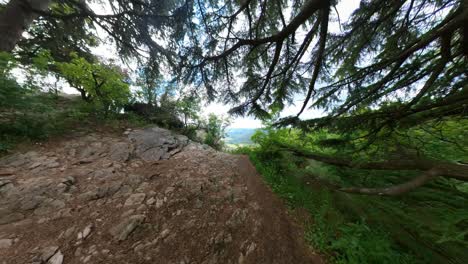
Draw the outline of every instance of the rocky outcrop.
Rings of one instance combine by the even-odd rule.
[[[113,236],[115,240],[120,241],[126,240],[131,233],[140,225],[146,217],[145,215],[133,215],[129,217],[125,217],[120,223],[115,226],[111,228],[110,232],[112,236]]]
[[[35,147],[33,151],[13,155],[0,159],[0,263],[47,263],[51,264],[114,263],[309,263],[310,258],[297,244],[292,226],[284,212],[284,208],[260,182],[254,170],[242,171],[248,162],[241,157],[215,151],[209,147],[192,142],[185,137],[160,128],[155,127],[138,130],[126,130],[123,135],[105,134],[91,134],[74,136],[61,142]]]
[[[135,155],[140,158],[147,162],[156,161],[163,159],[167,159],[179,152],[189,143],[188,137],[181,135],[177,135],[168,130],[156,127],[147,129],[143,130],[132,131],[128,136],[135,146]]]

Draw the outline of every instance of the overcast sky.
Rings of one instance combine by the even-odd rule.
[[[358,6],[360,1],[358,0],[342,0],[337,6],[336,8],[339,14],[341,22],[346,21],[350,15]],[[262,125],[260,120],[257,120],[252,117],[238,117],[236,118],[231,118],[231,127],[236,128],[258,128]],[[115,49],[111,44],[104,40],[104,42],[98,47],[92,49],[93,53],[107,59],[118,59]],[[210,113],[214,113],[217,115],[221,115],[228,116],[227,112],[233,106],[217,103],[212,103],[203,107],[202,106],[203,114],[207,116]],[[281,114],[282,117],[297,114],[299,111],[305,96],[299,93],[296,97],[295,104],[287,107]],[[323,115],[322,111],[315,109],[306,109],[301,116],[302,119],[314,118]],[[105,13],[106,7],[96,3],[90,5],[96,13]],[[331,32],[339,32],[340,28],[337,22],[330,22],[329,27]],[[65,83],[62,90],[66,93],[78,93],[73,88],[69,88]],[[103,36],[107,34],[98,29],[98,35]],[[336,16],[336,12],[333,8],[331,15]]]

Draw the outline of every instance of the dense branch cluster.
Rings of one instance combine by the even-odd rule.
[[[43,0],[37,2],[50,3],[48,9],[28,0],[11,0],[3,13],[8,14],[9,7],[21,8],[41,17],[30,30],[35,41],[41,37],[50,40],[53,35],[66,36],[58,28],[64,26],[76,37],[69,40],[70,47],[79,50],[96,43],[87,31],[98,27],[111,36],[123,57],[140,57],[145,54],[158,63],[166,62],[187,83],[205,87],[209,99],[234,104],[231,113],[242,115],[249,114],[264,118],[280,111],[303,95],[303,101],[297,114],[277,121],[279,126],[293,125],[308,129],[327,128],[345,132],[365,127],[372,136],[388,128],[416,125],[427,120],[440,119],[448,116],[465,117],[468,100],[466,64],[468,57],[468,5],[466,0],[433,0],[361,1],[359,6],[346,21],[341,21],[336,7],[339,1],[325,0],[246,0],[238,1],[194,0],[155,1],[143,0],[115,0],[103,1],[105,12],[93,9],[88,1],[80,0],[53,1]],[[327,111],[326,117],[301,121],[300,115],[309,108],[318,108]],[[2,16],[0,26],[8,26],[11,19]],[[31,41],[24,41],[23,47],[31,47]],[[42,29],[39,36],[33,30],[38,27]],[[75,41],[81,37],[85,42]]]
[[[282,109],[287,104],[292,102],[298,93],[306,94],[301,109],[296,115],[280,120],[279,125],[294,125],[309,129],[327,127],[344,131],[359,128],[371,128],[371,134],[375,134],[385,128],[403,124],[411,126],[429,120],[451,116],[466,116],[466,106],[468,102],[467,71],[467,35],[468,16],[467,1],[429,1],[425,0],[397,1],[363,1],[338,33],[330,30],[331,23],[339,23],[337,14],[333,7],[337,2],[312,0],[298,1],[241,1],[228,4],[197,0],[195,6],[197,16],[192,26],[192,39],[185,53],[193,63],[188,71],[190,81],[206,85],[209,94],[214,95],[215,91],[224,101],[238,104],[230,111],[235,114],[252,114],[262,117]],[[328,117],[300,121],[298,117],[311,106],[328,110]],[[239,84],[239,76],[244,77]]]
[[[178,39],[182,38],[184,30],[183,26],[191,14],[191,1],[158,1],[136,0],[127,1],[119,0],[100,1],[96,2],[80,0],[51,1],[47,0],[34,1],[25,0],[12,0],[5,6],[5,10],[0,18],[0,27],[23,23],[6,16],[10,12],[19,13],[31,20],[35,17],[40,17],[34,21],[29,30],[33,33],[26,40],[40,41],[43,37],[42,43],[57,40],[62,43],[71,42],[70,36],[84,37],[72,39],[77,42],[74,46],[76,52],[88,46],[96,45],[97,38],[89,42],[89,35],[101,32],[106,33],[117,47],[119,54],[123,58],[134,58],[139,59],[143,56],[148,56],[155,60],[165,61],[175,67],[178,61],[175,44]],[[12,40],[6,49],[3,45],[0,50],[12,50],[11,44],[16,44]],[[39,28],[41,35],[34,34],[35,29]],[[20,47],[26,48],[31,46],[26,46],[20,43]],[[39,8],[39,2],[46,7]],[[30,27],[26,23],[23,27]],[[105,37],[101,35],[97,37]]]
[[[277,144],[281,146],[286,150],[294,153],[294,155],[311,159],[335,166],[355,169],[381,171],[393,171],[397,170],[406,171],[421,171],[420,175],[409,181],[401,184],[383,188],[371,188],[351,187],[347,188],[337,187],[340,191],[365,194],[392,195],[399,195],[410,191],[438,177],[443,177],[455,179],[462,181],[468,181],[468,168],[466,165],[427,159],[426,158],[416,157],[405,159],[367,162],[362,163],[351,161],[353,160],[304,151],[294,147],[279,143]]]
[[[73,59],[69,54],[73,51],[92,65],[99,61],[89,48],[97,46],[101,36],[95,35],[103,31],[112,38],[122,58],[133,58],[147,65],[146,84],[149,88],[158,80],[162,67],[190,87],[201,87],[194,93],[204,92],[209,100],[217,100],[234,106],[229,112],[236,115],[253,115],[262,119],[272,120],[277,127],[294,126],[306,131],[324,129],[328,132],[342,135],[348,142],[370,139],[360,151],[379,138],[387,138],[408,128],[419,129],[449,120],[455,122],[468,116],[468,0],[363,0],[349,18],[342,21],[337,10],[338,0],[242,0],[230,1],[208,0],[115,0],[97,1],[106,7],[99,11],[94,1],[78,0],[11,0],[5,5],[0,5],[0,33],[4,39],[0,40],[0,51],[11,51],[17,43],[16,55],[26,61],[46,49],[57,62],[68,62]],[[416,187],[437,176],[441,176],[467,181],[466,166],[415,159],[401,163],[355,164],[347,161],[312,155],[313,159],[339,166],[363,169],[415,170],[422,171],[421,177],[397,187],[385,190],[346,190],[367,193],[396,193]],[[279,119],[275,118],[285,107],[300,100],[297,114]],[[311,108],[324,109],[326,116],[302,120],[301,115]],[[449,141],[441,134],[440,139],[461,148],[465,148]],[[27,27],[27,37],[18,42]],[[155,95],[150,93],[146,95],[152,102]]]

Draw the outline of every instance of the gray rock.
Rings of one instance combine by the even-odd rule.
[[[24,154],[15,154],[1,159],[0,161],[0,165],[7,165],[13,167],[17,167],[22,166],[29,162],[34,162],[34,160],[41,158],[37,152],[31,151]]]
[[[4,210],[0,210],[0,225],[6,224],[14,222],[21,220],[25,218],[24,214],[20,213],[16,213],[4,214],[1,212]]]
[[[124,206],[130,206],[139,205],[143,202],[146,197],[146,194],[144,193],[135,193],[137,194],[133,194],[125,201]]]
[[[153,197],[152,197],[148,199],[146,203],[148,205],[153,205],[156,201],[157,200]]]
[[[199,200],[201,199],[196,199],[195,204],[194,208],[195,207],[197,209],[201,209],[203,206],[203,201]]]
[[[35,162],[33,163],[27,168],[31,170],[36,168],[42,165],[42,163],[40,162]]]
[[[145,179],[145,177],[141,175],[137,174],[130,174],[127,176],[128,184],[135,188],[139,186]]]
[[[168,159],[168,156],[165,154],[168,152],[168,148],[164,146],[159,146],[161,147],[153,148],[149,149],[145,151],[140,154],[140,158],[148,162],[155,161],[157,161],[161,159]]]
[[[119,189],[114,195],[115,198],[126,196],[130,194],[133,190],[131,186],[127,185],[122,185]]]
[[[48,246],[50,247],[46,247],[41,250],[41,254],[40,258],[42,262],[46,262],[47,261],[53,256],[56,254],[59,248],[58,246]]]
[[[11,180],[1,179],[0,180],[0,188],[2,188],[2,187],[7,185],[8,184],[12,184]]]
[[[87,201],[91,201],[100,199],[112,194],[116,192],[120,187],[120,183],[111,183],[113,184],[101,186],[94,189],[86,192],[79,195],[78,198]]]
[[[57,194],[62,194],[68,191],[70,187],[70,186],[63,183],[59,183],[56,187]]]
[[[148,162],[157,161],[161,159],[168,159],[172,155],[176,153],[181,149],[188,144],[188,138],[184,136],[178,135],[174,135],[171,131],[157,127],[153,127],[142,130],[138,130],[130,132],[128,136],[130,140],[134,143],[136,156]]]
[[[169,188],[168,186],[165,190],[165,193],[166,195],[171,193],[176,189],[174,187],[170,186]]]
[[[0,239],[0,249],[5,249],[11,247],[13,244],[13,239]]]
[[[81,256],[82,255],[83,249],[82,247],[78,247],[78,249],[77,247],[74,253],[74,256],[77,257]]]
[[[76,179],[72,176],[67,176],[69,177],[66,177],[60,182],[69,186],[74,185],[76,183]]]
[[[86,226],[83,231],[82,231],[78,233],[78,238],[79,240],[84,239],[86,239],[90,234],[92,230],[93,226],[91,223],[90,225]]]
[[[71,227],[67,229],[63,234],[63,238],[68,238],[72,236],[72,235],[75,231],[75,227]]]
[[[54,254],[48,261],[47,264],[62,264],[63,262],[64,256],[60,251],[60,250]]]
[[[104,151],[102,144],[95,144],[99,142],[96,142],[92,144],[87,146],[86,148],[82,150],[78,157],[79,159],[86,160],[92,160],[97,156]]]
[[[170,234],[170,230],[166,228],[167,229],[165,229],[160,233],[160,237],[164,239],[165,238]]]
[[[95,180],[107,179],[113,176],[113,171],[115,171],[111,168],[104,168],[102,169],[98,169],[93,172],[93,178],[97,179]]]
[[[144,204],[142,204],[135,210],[138,212],[142,212],[146,210],[147,208],[148,207]]]
[[[37,208],[46,198],[47,197],[36,195],[32,196],[27,196],[21,200],[20,207],[21,210],[32,210]]]
[[[134,215],[127,218],[122,221],[116,226],[110,229],[110,233],[117,241],[121,241],[126,240],[131,233],[140,225],[142,224],[146,217],[145,215]]]
[[[107,184],[106,185],[107,189],[107,193],[109,196],[113,195],[117,192],[119,191],[122,186],[122,183],[119,181],[114,181]]]
[[[162,199],[157,199],[156,202],[156,206],[155,204],[156,208],[158,208],[162,207],[163,203],[164,205],[164,200]]]
[[[55,199],[47,199],[42,203],[40,207],[39,207],[34,210],[34,214],[40,216],[48,215],[56,212],[65,207],[65,202]]]
[[[120,162],[124,162],[128,160],[132,151],[133,151],[132,145],[125,142],[121,142],[111,145],[109,152],[110,152],[110,156],[109,156],[111,160]]]
[[[82,259],[82,263],[88,263],[91,259],[92,255],[89,255],[83,258]]]
[[[56,161],[49,161],[44,165],[48,168],[56,168],[60,166],[60,163]]]
[[[135,210],[134,209],[130,209],[130,210],[124,212],[121,216],[123,218],[127,217],[133,214],[134,214]]]

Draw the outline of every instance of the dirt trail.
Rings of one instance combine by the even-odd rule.
[[[185,137],[173,134],[166,130],[154,128],[144,130],[126,131],[124,135],[102,134],[81,135],[61,142],[38,147],[32,151],[16,154],[0,160],[0,264],[19,263],[165,263],[323,263],[301,241],[300,229],[294,225],[281,202],[265,185],[247,158],[215,151],[208,147],[188,141]]]

